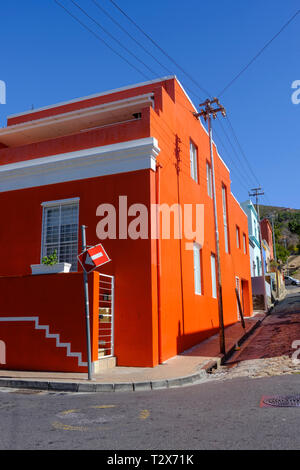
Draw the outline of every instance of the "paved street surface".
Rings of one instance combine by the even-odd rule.
[[[300,449],[299,425],[300,421],[300,407],[280,408],[262,406],[263,397],[278,395],[300,395],[300,383],[299,366],[295,367],[290,358],[292,352],[291,343],[300,338],[300,313],[296,313],[300,306],[300,297],[295,290],[290,290],[289,296],[264,322],[231,361],[228,367],[209,376],[203,383],[193,386],[145,392],[91,393],[68,393],[0,388],[0,449],[50,449],[71,449],[138,450],[231,449]]]
[[[300,288],[294,287],[289,287],[287,297],[274,308],[271,315],[267,316],[261,325],[256,331],[236,353],[232,356],[225,366],[222,366],[211,375],[211,379],[223,380],[246,376],[247,377],[264,377],[276,375],[293,374],[300,373]]]
[[[0,393],[0,449],[89,449],[122,450],[205,449],[299,449],[300,445],[299,424],[300,420],[300,408],[274,408],[260,407],[261,397],[276,394],[289,395],[299,393],[299,376],[288,375],[257,379],[242,378],[233,380],[207,382],[195,386],[145,392],[130,392],[90,394],[64,394],[44,392],[38,393],[24,393],[20,390]]]

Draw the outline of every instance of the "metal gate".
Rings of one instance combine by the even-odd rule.
[[[98,354],[98,358],[100,359],[114,356],[114,276],[100,274],[99,283],[100,281],[99,290],[99,319]]]

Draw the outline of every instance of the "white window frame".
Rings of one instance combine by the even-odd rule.
[[[228,253],[229,253],[229,238],[228,229],[227,210],[227,199],[226,194],[227,192],[226,187],[223,183],[222,185],[222,195],[223,215],[224,234],[225,244],[225,252]]]
[[[198,154],[197,149],[191,139],[190,142],[190,160],[191,176],[194,180],[197,184],[198,182]]]
[[[236,226],[236,238],[237,248],[240,248],[240,230],[238,226]]]
[[[201,265],[201,247],[198,243],[194,242],[193,243],[193,252],[194,272],[194,282],[195,294],[198,295],[202,295],[202,286]]]
[[[244,254],[247,254],[247,247],[246,244],[247,246],[246,236],[244,232],[243,235],[243,244]]]
[[[216,267],[216,258],[215,254],[211,253],[211,258],[210,256],[211,262],[211,271],[212,289],[212,296],[213,298],[217,298],[217,286]]]
[[[40,260],[41,264],[44,256],[46,256],[46,249],[47,245],[45,242],[46,223],[45,216],[46,209],[53,207],[59,207],[61,215],[61,207],[65,205],[78,205],[77,218],[76,222],[77,224],[77,238],[75,242],[72,243],[77,244],[77,254],[78,252],[78,242],[79,220],[79,204],[80,198],[76,197],[72,198],[42,202],[41,205],[43,209],[42,220],[42,224],[41,247],[41,253]],[[72,265],[71,270],[73,271],[77,271],[78,264],[76,260],[76,264]],[[60,229],[59,232],[59,238],[58,245],[60,245]],[[59,258],[59,252],[58,255]]]
[[[207,185],[207,190],[209,197],[213,198],[212,183],[212,169],[210,164],[208,163],[210,162],[206,162],[206,167]]]

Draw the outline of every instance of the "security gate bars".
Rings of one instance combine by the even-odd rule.
[[[99,279],[99,328],[98,351],[98,358],[101,359],[114,356],[114,276],[100,274]]]

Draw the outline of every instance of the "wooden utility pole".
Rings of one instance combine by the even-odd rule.
[[[262,239],[261,232],[260,217],[260,213],[258,199],[259,196],[264,194],[261,187],[257,187],[259,188],[255,188],[251,189],[252,193],[250,192],[249,191],[249,196],[251,197],[255,197],[256,199],[256,208],[258,220],[259,230],[259,237],[260,249],[261,257],[262,273],[263,281],[264,301],[264,307],[266,312],[268,309],[267,296],[265,282],[265,276],[264,261],[263,256]]]
[[[225,345],[224,322],[223,311],[222,282],[221,277],[220,254],[219,240],[218,219],[216,197],[215,172],[214,167],[214,163],[212,134],[211,115],[215,120],[220,111],[225,118],[226,114],[225,108],[220,104],[218,99],[215,98],[211,100],[207,99],[205,102],[200,104],[199,107],[205,107],[198,113],[193,114],[198,118],[202,116],[208,125],[211,164],[213,193],[214,218],[215,226],[216,253],[217,265],[218,298],[219,327],[219,332],[220,350],[221,354],[225,354],[226,350]],[[214,104],[217,107],[213,107]]]

